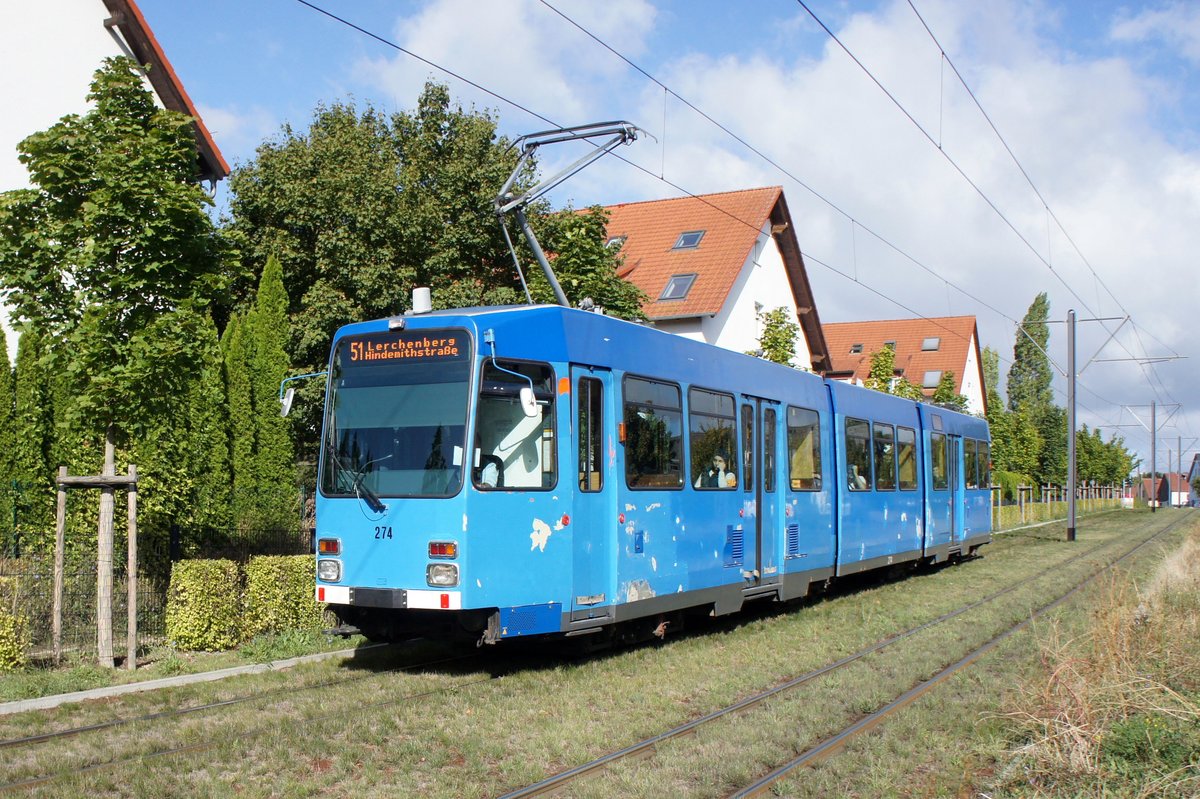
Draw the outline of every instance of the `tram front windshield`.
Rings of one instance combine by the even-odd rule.
[[[321,455],[321,490],[326,496],[441,497],[456,494],[462,485],[465,427],[469,397],[470,351],[468,334],[462,330],[441,331],[398,331],[346,338],[338,343],[331,367],[330,388]]]

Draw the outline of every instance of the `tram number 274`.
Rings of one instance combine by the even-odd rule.
[[[375,539],[393,539],[393,534],[392,527],[388,526],[377,526],[375,529]]]

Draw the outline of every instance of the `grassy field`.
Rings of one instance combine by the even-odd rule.
[[[0,719],[2,739],[270,690],[261,700],[163,722],[150,720],[45,746],[7,752],[0,777],[5,782],[94,763],[136,758],[33,790],[34,795],[446,796],[493,796],[645,738],[831,661],[1024,579],[1035,578],[1015,591],[776,700],[658,748],[657,755],[607,771],[575,789],[575,796],[723,796],[889,700],[1063,593],[1139,540],[1177,520],[1184,523],[1090,588],[873,732],[853,741],[844,753],[798,774],[778,791],[785,796],[1120,796],[1197,795],[1194,771],[1197,690],[1196,589],[1188,580],[1198,554],[1182,549],[1197,525],[1188,511],[1128,512],[1098,515],[1079,525],[1079,541],[1067,544],[1061,524],[1000,536],[979,559],[881,584],[859,585],[799,608],[765,609],[647,646],[585,659],[560,658],[542,647],[513,653],[488,649],[487,658],[410,673],[391,671],[404,658],[444,655],[445,650],[375,654],[345,663],[327,663]],[[204,743],[201,750],[149,757],[156,750]]]

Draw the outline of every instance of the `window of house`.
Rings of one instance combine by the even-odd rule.
[[[896,348],[896,340],[887,340],[889,341],[884,341],[883,345],[885,348],[889,348],[894,351]]]
[[[942,376],[942,370],[929,370],[924,373],[922,388],[935,389],[939,386]]]
[[[938,351],[940,347],[940,337],[928,337],[923,339],[921,347],[922,351]]]
[[[685,298],[698,275],[694,274],[689,274],[675,275],[671,277],[659,298],[661,300],[676,300]]]
[[[858,354],[862,353],[863,349],[863,344],[859,343],[851,344],[850,351],[849,349],[850,354]]]
[[[682,232],[672,248],[674,250],[697,248],[706,231],[701,230],[699,231]]]
[[[622,246],[628,238],[623,235],[610,237],[605,243],[605,248],[614,248]]]

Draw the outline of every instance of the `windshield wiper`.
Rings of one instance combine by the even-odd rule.
[[[370,462],[360,471],[349,469],[338,453],[333,441],[327,439],[326,444],[327,451],[339,471],[339,475],[346,473],[353,475],[352,488],[356,497],[361,501],[365,502],[374,513],[385,513],[387,508],[378,496],[367,486],[363,482],[369,467],[383,458]]]

